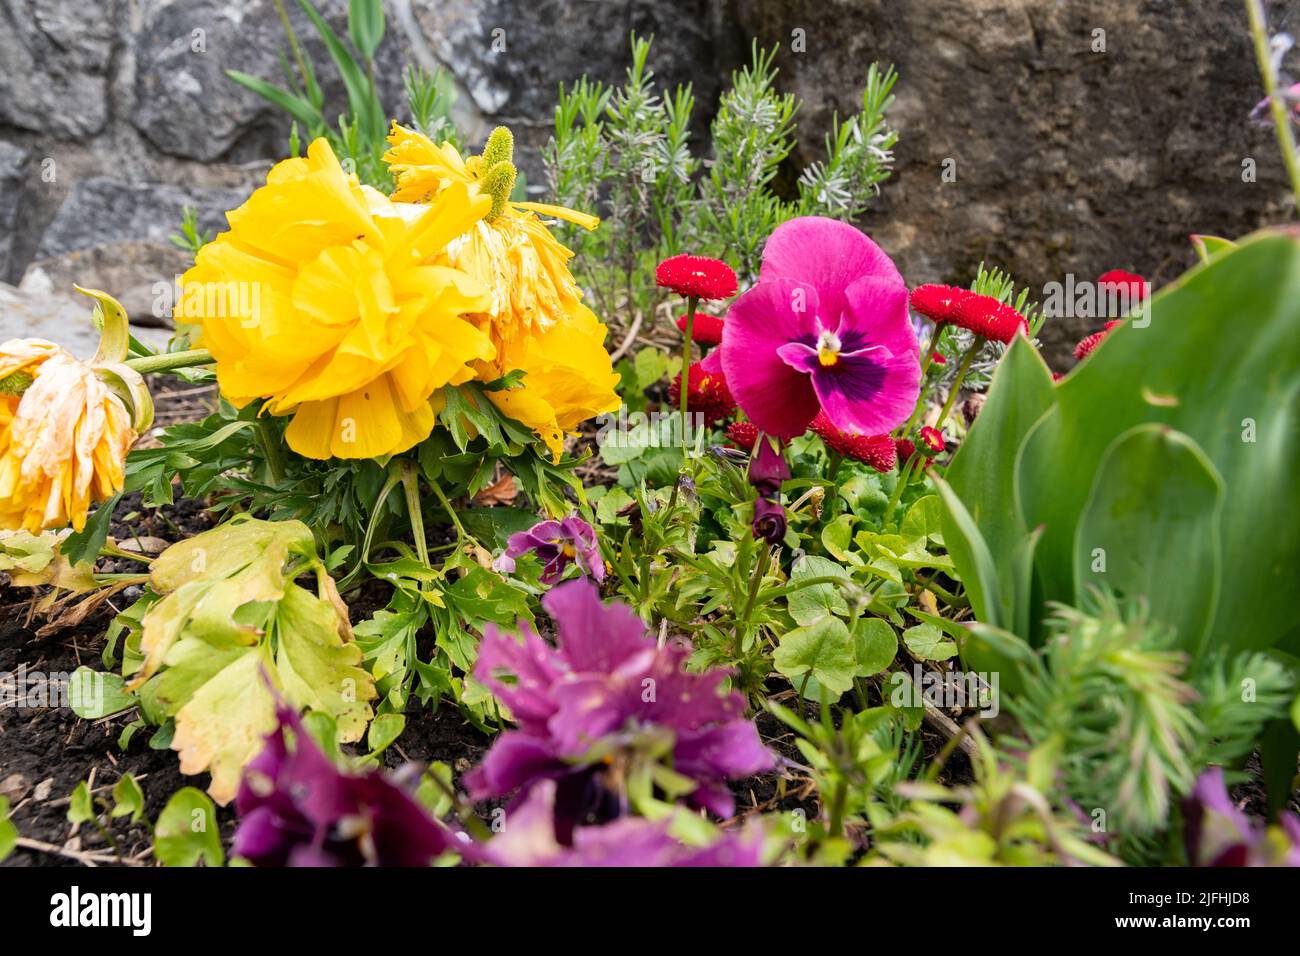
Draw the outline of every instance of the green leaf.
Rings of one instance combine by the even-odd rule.
[[[79,782],[71,795],[69,806],[66,816],[69,822],[76,824],[88,822],[94,820],[96,816],[93,797],[90,792],[87,782],[83,780]]]
[[[865,677],[880,673],[888,668],[896,656],[898,647],[898,638],[892,626],[881,618],[865,617],[854,622],[852,631],[854,642],[857,665],[856,676]]]
[[[123,677],[113,673],[96,671],[85,666],[76,669],[69,678],[68,689],[69,706],[78,717],[93,720],[117,714],[136,706],[137,702],[135,695],[127,691]]]
[[[143,817],[144,807],[144,795],[138,783],[132,774],[126,772],[114,786],[112,790],[114,805],[110,815],[114,818],[130,816],[132,823],[138,822]]]
[[[1090,585],[1147,601],[1152,618],[1176,630],[1178,646],[1199,656],[1220,589],[1220,515],[1224,493],[1222,480],[1194,441],[1162,424],[1137,425],[1116,439],[1103,457],[1086,507],[1078,520],[1075,545],[1075,593],[1082,596]]]
[[[932,540],[937,544],[942,545],[942,505],[937,495],[925,495],[915,501],[909,509],[900,526],[899,533],[902,537],[910,542],[919,542],[923,545],[928,540]]]
[[[939,628],[929,624],[921,624],[906,629],[903,634],[904,643],[912,654],[922,660],[939,661],[954,657],[957,653],[956,643],[945,635]]]
[[[809,625],[824,617],[835,615],[846,616],[849,612],[848,604],[837,586],[830,583],[807,585],[791,592],[788,598],[788,609],[792,618],[800,625]],[[790,580],[793,585],[808,578],[825,577],[843,578],[846,583],[850,581],[849,573],[841,566],[823,557],[804,554],[794,565]]]
[[[55,558],[57,539],[51,532],[35,536],[29,532],[19,530],[0,538],[0,572],[17,571],[30,574],[38,574],[46,569]]]
[[[184,787],[172,796],[158,818],[155,830],[154,856],[163,865],[169,867],[192,867],[203,861],[204,865],[219,867],[223,864],[224,856],[212,801],[202,792],[192,787]]]
[[[823,528],[821,536],[822,544],[833,557],[840,561],[852,562],[854,556],[850,552],[850,546],[852,538],[852,527],[857,520],[856,515],[846,513],[838,516]]]
[[[1101,346],[1056,388],[1057,403],[1026,438],[1017,473],[1018,492],[1028,526],[1045,526],[1034,562],[1045,599],[1074,604],[1076,528],[1105,453],[1118,436],[1140,424],[1166,424],[1196,442],[1222,478],[1224,492],[1219,551],[1224,583],[1205,645],[1230,652],[1300,645],[1300,633],[1294,609],[1295,542],[1300,540],[1300,509],[1293,508],[1295,475],[1300,467],[1300,392],[1293,372],[1300,364],[1300,238],[1284,232],[1265,230],[1197,267],[1152,297],[1149,325],[1141,315],[1112,329]]]
[[[337,35],[309,0],[299,0],[299,4],[312,22],[325,45],[338,70],[347,92],[351,115],[372,142],[379,142],[384,136],[382,110],[362,69]]]
[[[790,631],[782,639],[772,658],[777,671],[789,678],[797,690],[805,675],[810,674],[817,684],[839,695],[850,689],[858,666],[855,642],[846,625],[836,617],[826,617],[809,626]]]
[[[227,70],[226,75],[233,81],[261,97],[290,115],[315,135],[323,131],[325,125],[322,116],[308,100],[273,85],[257,77],[235,70]]]
[[[976,593],[970,595],[978,620],[1011,628],[1018,619],[1028,619],[1032,576],[1028,567],[1006,558],[1025,548],[1030,530],[1023,519],[1016,499],[1014,478],[1018,453],[1030,429],[1054,404],[1054,388],[1050,372],[1028,339],[1017,337],[997,365],[985,404],[943,476],[954,494],[962,501],[990,554],[1002,558],[992,567],[997,581],[997,618],[988,617],[992,609],[976,605]],[[964,558],[965,550],[951,550],[958,574],[971,592],[973,580],[980,588],[980,573]],[[981,604],[992,595],[978,594]],[[953,520],[949,515],[944,522],[945,530]]]
[[[355,47],[365,59],[372,60],[382,41],[385,30],[385,15],[381,0],[350,0],[348,23],[351,38]]]
[[[18,832],[10,817],[11,810],[8,797],[0,796],[0,863],[11,854],[16,845],[18,837]]]
[[[403,714],[388,713],[379,715],[371,724],[367,736],[367,744],[371,756],[378,755],[400,736],[405,728],[406,720]]]
[[[1201,262],[1207,263],[1216,257],[1235,248],[1236,244],[1229,240],[1215,236],[1194,234],[1190,238]]]
[[[88,519],[82,531],[68,535],[59,545],[59,551],[71,565],[86,563],[93,564],[107,540],[113,514],[121,495],[118,494],[97,507],[95,511]]]
[[[958,570],[977,620],[997,626],[1002,622],[1004,614],[997,568],[989,548],[978,526],[960,498],[943,479],[932,476],[944,506],[944,535],[949,553]]]

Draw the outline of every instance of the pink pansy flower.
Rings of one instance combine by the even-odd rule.
[[[731,305],[724,323],[722,345],[704,364],[720,364],[736,400],[755,424],[769,434],[788,439],[803,433],[820,410],[839,429],[862,434],[883,434],[908,418],[919,396],[919,345],[909,317],[907,287],[890,258],[870,239],[852,226],[820,216],[790,220],[776,229],[767,241],[758,283]]]

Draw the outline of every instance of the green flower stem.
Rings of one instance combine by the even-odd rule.
[[[280,443],[280,436],[276,434],[269,418],[259,418],[255,421],[255,435],[264,457],[273,483],[279,485],[283,482],[285,471],[285,462],[284,451]]]
[[[123,364],[141,374],[159,373],[208,364],[214,361],[212,354],[206,349],[194,349],[185,351],[144,356],[126,360]]]
[[[699,299],[695,296],[689,296],[687,306],[688,310],[684,334],[683,354],[680,391],[680,405],[682,432],[683,462],[689,461],[689,445],[686,439],[688,432],[688,416],[689,368],[691,361],[693,342],[693,327]]]
[[[897,437],[902,438],[907,437],[913,429],[920,414],[925,405],[925,393],[927,378],[938,346],[948,326],[948,323],[938,323],[936,327],[921,363],[920,377],[921,393],[911,415],[906,423],[898,433]]]
[[[900,466],[899,477],[887,504],[884,514],[885,525],[892,525],[894,512],[897,506],[904,488],[910,481],[913,470],[913,466],[923,455],[917,450],[906,463]]]
[[[418,557],[422,564],[432,569],[427,543],[421,503],[419,497],[418,476],[415,463],[409,459],[402,459],[399,472]],[[463,532],[455,515],[436,483],[431,483],[438,496],[447,507],[458,530]]]
[[[447,513],[456,531],[459,541],[474,540],[472,536],[467,533],[449,500],[437,482],[430,479],[429,485]],[[414,462],[411,467],[414,468]]]
[[[1245,0],[1257,60],[1266,94],[1269,99],[1277,139],[1291,184],[1298,212],[1300,212],[1300,161],[1297,157],[1297,147],[1290,124],[1289,109],[1286,103],[1278,96],[1277,77],[1273,70],[1269,54],[1269,43],[1264,9],[1260,0]]]
[[[976,336],[972,344],[965,354],[937,420],[936,425],[941,431],[959,393],[964,379],[985,342],[984,337]]]
[[[753,612],[760,589],[762,580],[770,564],[770,546],[764,544],[760,549],[756,559],[749,585],[746,601],[739,622],[747,628],[750,616]],[[738,631],[737,638],[736,656],[738,657],[741,650]]]

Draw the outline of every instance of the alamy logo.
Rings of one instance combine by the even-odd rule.
[[[50,924],[54,927],[130,927],[136,937],[149,936],[151,929],[151,893],[81,893],[78,886],[73,885],[69,893],[56,893],[51,898]]]

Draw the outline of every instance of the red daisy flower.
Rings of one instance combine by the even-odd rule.
[[[720,260],[683,254],[671,257],[660,262],[656,270],[656,282],[658,286],[667,288],[683,296],[707,300],[722,300],[732,297],[737,291],[737,278],[730,266]]]
[[[951,320],[955,324],[985,338],[1006,344],[1011,342],[1017,334],[1028,331],[1028,322],[1016,309],[990,296],[970,293],[955,304]]]
[[[946,364],[946,358],[939,352],[932,352],[932,360],[934,364],[942,366]]]
[[[887,435],[861,435],[844,432],[832,424],[823,412],[819,412],[810,425],[809,429],[822,438],[828,448],[839,454],[864,463],[881,473],[886,473],[894,469],[898,463],[894,441]]]
[[[936,428],[929,426],[921,427],[918,435],[921,445],[927,457],[932,457],[944,451],[946,446],[942,433]]]
[[[1073,352],[1075,359],[1081,361],[1089,355],[1095,349],[1114,327],[1120,324],[1122,320],[1112,320],[1107,322],[1102,330],[1088,335],[1075,346]]]
[[[952,320],[956,306],[964,298],[972,294],[967,290],[952,286],[937,284],[927,284],[916,287],[910,294],[910,303],[913,309],[938,323]]]
[[[905,464],[912,458],[916,451],[916,447],[912,441],[908,439],[900,439],[895,442],[897,457],[900,467]]]
[[[738,407],[722,374],[706,372],[699,362],[689,365],[688,413],[701,414],[706,425],[711,425],[732,413]],[[677,408],[680,404],[681,375],[669,382],[669,397],[671,405]]]
[[[694,323],[692,329],[692,342],[703,345],[716,345],[721,343],[723,328],[723,318],[705,313],[697,312],[694,318]],[[681,332],[685,333],[688,316],[683,314],[676,321],[676,325]]]
[[[754,423],[749,421],[736,421],[727,426],[726,433],[728,438],[736,444],[741,449],[752,452],[753,448],[759,437],[760,431]]]
[[[1141,303],[1147,297],[1149,290],[1148,285],[1142,276],[1122,270],[1110,270],[1098,278],[1098,286],[1103,291],[1112,287],[1124,290],[1127,294],[1129,302],[1133,304]]]

